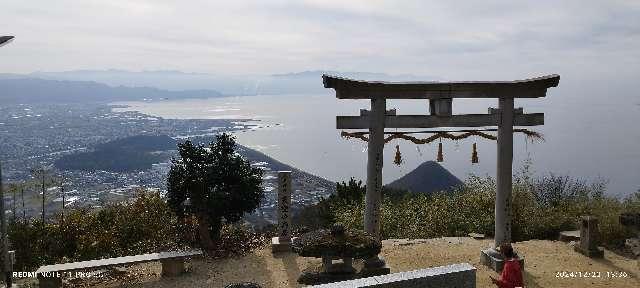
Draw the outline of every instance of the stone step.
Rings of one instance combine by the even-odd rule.
[[[571,231],[563,231],[559,233],[559,241],[567,242],[576,241],[576,242],[580,241],[580,231],[578,230],[575,230]]]

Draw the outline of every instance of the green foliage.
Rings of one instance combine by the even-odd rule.
[[[213,239],[218,239],[223,217],[228,222],[235,222],[241,219],[244,213],[253,211],[257,208],[264,195],[262,187],[262,170],[258,168],[252,168],[248,162],[235,152],[236,144],[233,136],[226,134],[216,135],[216,141],[210,143],[208,149],[203,144],[195,145],[189,141],[177,145],[180,159],[173,159],[171,169],[168,176],[168,203],[179,216],[183,216],[185,208],[183,204],[186,199],[190,199],[191,205],[189,212],[195,214],[201,223],[208,223],[209,233]]]
[[[363,211],[366,192],[366,187],[360,180],[356,180],[352,177],[347,184],[345,181],[336,183],[336,195],[331,195],[326,199],[322,199],[317,204],[306,207],[300,211],[297,215],[294,215],[293,222],[295,226],[300,226],[311,229],[328,228],[332,223],[339,222],[347,222],[352,224],[348,227],[358,227],[362,228],[363,213],[358,213]],[[402,199],[411,195],[406,190],[384,187],[382,193],[385,197],[385,201],[393,201]],[[345,219],[339,216],[344,214],[337,213],[335,209],[341,209],[345,207],[349,207],[356,210],[349,213],[349,219]]]
[[[222,226],[219,240],[216,248],[210,256],[221,258],[225,257],[243,255],[257,248],[262,247],[271,241],[270,235],[266,233],[252,232],[247,227],[240,225],[234,225],[226,224]]]
[[[619,224],[618,216],[623,212],[640,211],[640,190],[623,201],[603,195],[606,184],[603,180],[592,183],[551,174],[533,179],[526,164],[524,169],[514,177],[512,200],[512,237],[514,241],[522,241],[532,239],[556,239],[560,231],[577,229],[577,223],[581,215],[593,215],[600,219],[599,227],[602,241],[606,246],[620,246],[625,239],[632,236],[631,231]],[[494,207],[496,184],[494,179],[471,176],[463,186],[452,192],[442,192],[430,194],[418,194],[386,193],[381,205],[383,238],[429,238],[447,236],[464,236],[471,232],[483,233],[492,237],[494,232]],[[318,203],[318,206],[328,206],[326,218],[334,222],[340,222],[349,228],[362,229],[365,205],[364,201],[335,201],[330,199]]]
[[[363,200],[366,190],[366,186],[362,186],[362,181],[357,181],[352,177],[347,184],[344,182],[340,183],[336,183],[336,197],[348,203],[356,202],[360,202]],[[332,194],[331,197],[335,197]]]
[[[65,215],[64,221],[47,222],[44,226],[39,218],[28,222],[14,221],[10,223],[8,232],[11,244],[16,251],[16,270],[21,271],[28,271],[40,265],[141,254],[174,249],[185,246],[188,242],[184,239],[177,219],[165,201],[156,193],[140,192],[135,200],[130,203],[113,204],[96,211],[85,209],[70,210]],[[182,227],[182,231],[194,228]]]

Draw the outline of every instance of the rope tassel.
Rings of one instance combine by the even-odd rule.
[[[477,163],[479,162],[477,150],[477,146],[474,142],[472,146],[473,148],[471,160],[472,163]]]
[[[440,143],[442,142],[438,143],[438,149],[437,158],[437,162],[443,162],[443,158],[442,143]]]
[[[396,145],[396,151],[394,160],[394,164],[397,164],[395,165],[400,166],[402,163],[403,162],[400,150],[399,149],[399,145]]]

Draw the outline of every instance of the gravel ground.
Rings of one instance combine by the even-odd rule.
[[[159,277],[161,268],[159,263],[135,265],[125,270],[120,268],[115,272],[118,276],[81,281],[68,286],[77,287],[223,287],[230,283],[250,281],[259,283],[265,287],[303,287],[295,281],[303,269],[320,265],[319,259],[297,257],[293,254],[287,254],[274,258],[267,246],[241,257],[214,260],[208,259],[193,260],[186,274],[175,278],[163,278]],[[604,259],[597,260],[588,258],[575,252],[569,244],[557,241],[532,240],[513,244],[516,251],[525,258],[525,287],[640,287],[640,267],[638,261],[621,256],[606,250]],[[477,287],[493,287],[488,276],[499,276],[479,263],[480,250],[491,245],[492,239],[476,240],[464,237],[445,237],[447,238],[411,240],[401,239],[384,241],[382,252],[393,272],[399,272],[464,262],[468,262],[477,268]],[[581,277],[574,273],[574,277],[556,277],[563,272],[599,272],[600,277]],[[611,272],[624,272],[628,277],[612,277]],[[362,264],[356,262],[356,267]]]

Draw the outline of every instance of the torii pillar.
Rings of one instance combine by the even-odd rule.
[[[494,240],[494,246],[481,251],[480,258],[481,262],[500,274],[504,264],[504,260],[500,252],[495,249],[504,243],[511,243],[512,201],[512,175],[513,153],[513,134],[514,112],[514,98],[499,98],[498,109],[496,113],[498,116],[497,122],[498,129],[497,134],[497,157],[496,180],[496,186]],[[524,259],[518,257],[521,267],[524,268]]]
[[[511,232],[512,204],[512,173],[513,151],[513,132],[514,98],[499,98],[498,118],[497,147],[496,191],[495,210],[495,227],[494,248],[498,247],[503,243],[511,243]]]
[[[368,158],[367,163],[367,173],[365,203],[364,226],[365,231],[380,241],[382,237],[380,231],[381,224],[380,205],[382,198],[382,178],[384,139],[384,134],[386,110],[386,99],[380,97],[371,99],[371,109],[368,116],[369,124]],[[366,259],[361,274],[365,277],[388,274],[390,273],[390,269],[384,260],[381,256],[377,256],[370,259]]]
[[[368,149],[367,172],[365,204],[364,227],[365,232],[370,234],[380,241],[381,240],[380,225],[380,203],[382,199],[382,174],[383,160],[385,115],[386,111],[386,100],[382,98],[373,98],[371,101],[371,109],[369,115],[369,134]]]

